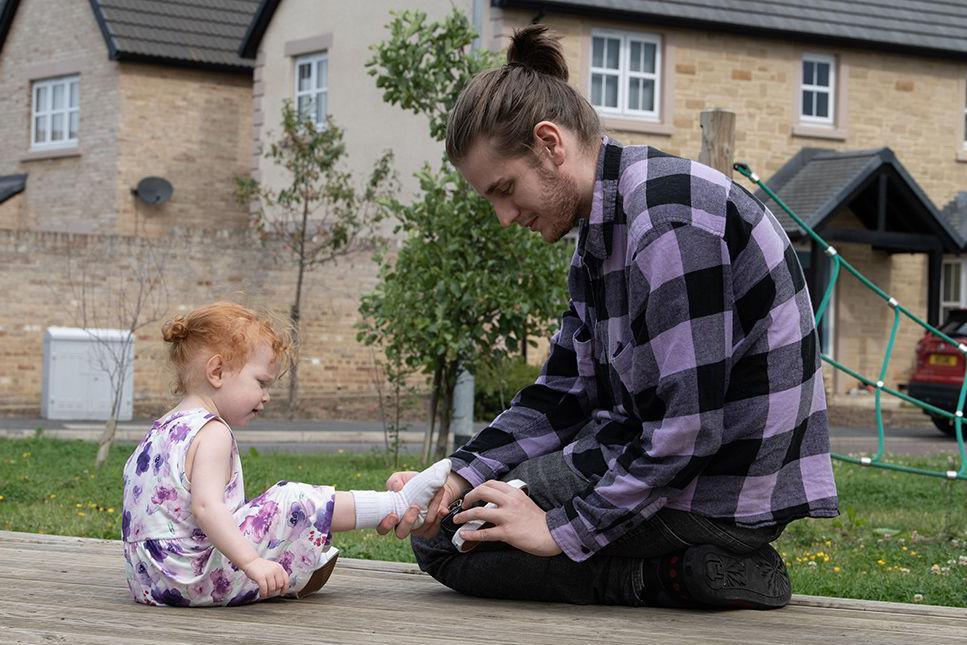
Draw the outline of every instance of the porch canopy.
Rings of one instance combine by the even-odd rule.
[[[945,253],[958,254],[964,249],[964,240],[898,160],[890,148],[855,151],[838,151],[804,147],[765,183],[820,236],[835,246],[837,242],[865,244],[888,253],[928,253],[928,323],[937,326],[939,317],[942,258]],[[811,239],[811,269],[807,278],[815,307],[828,281],[828,266],[818,245]],[[808,236],[760,189],[755,195],[769,206],[793,242]],[[847,207],[862,224],[862,228],[837,228],[829,225],[834,215]]]

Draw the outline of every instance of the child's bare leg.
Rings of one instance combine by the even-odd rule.
[[[354,530],[356,527],[356,515],[355,502],[353,494],[349,492],[336,492],[334,498],[334,507],[331,527],[333,532]]]

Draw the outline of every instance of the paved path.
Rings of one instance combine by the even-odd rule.
[[[382,450],[384,446],[383,430],[380,421],[301,420],[259,419],[243,429],[235,430],[241,449],[247,450],[251,445],[265,451],[300,452],[333,451],[341,450],[352,451]],[[54,421],[36,418],[0,418],[0,436],[21,437],[33,435],[37,428],[44,428],[45,436],[74,439],[97,440],[103,427],[101,422],[79,421]],[[958,452],[956,442],[932,428],[887,428],[887,452],[902,455],[923,455]],[[830,431],[832,447],[836,453],[868,453],[876,450],[876,428],[854,428],[832,427]],[[151,420],[122,422],[118,428],[118,440],[134,442],[140,440]],[[413,422],[401,435],[403,450],[407,452],[418,451],[425,427],[425,423]],[[487,424],[479,423],[474,426],[479,430]]]
[[[963,643],[967,638],[967,613],[964,609],[795,595],[787,608],[770,611],[710,611],[570,605],[471,598],[448,590],[411,564],[341,558],[330,581],[321,591],[302,600],[276,600],[235,608],[189,609],[150,607],[133,603],[124,582],[120,541],[0,532],[0,643],[145,644],[195,643],[235,645],[243,643],[385,643],[402,644],[513,643],[560,645],[575,643],[670,644],[744,644],[789,643],[822,645]]]

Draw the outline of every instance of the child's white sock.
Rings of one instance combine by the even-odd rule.
[[[429,502],[446,481],[451,469],[450,459],[442,459],[418,474],[406,483],[401,491],[351,491],[354,497],[356,529],[375,528],[383,518],[392,513],[396,514],[398,518],[402,518],[405,512],[413,505],[420,506],[421,512],[413,528],[420,527],[425,519]]]

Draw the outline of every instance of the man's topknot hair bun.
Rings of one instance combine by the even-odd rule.
[[[515,31],[510,46],[507,51],[507,64],[511,66],[520,66],[541,73],[556,77],[565,82],[568,80],[569,72],[558,39],[547,34],[548,26],[539,24],[529,26]]]
[[[461,91],[448,117],[446,143],[447,156],[454,164],[464,160],[478,140],[486,139],[498,155],[508,159],[535,154],[535,126],[542,121],[549,121],[573,133],[589,156],[597,158],[603,132],[597,112],[577,89],[568,83],[569,73],[558,37],[544,25],[531,25],[514,32],[507,53],[507,65],[482,71],[475,75]]]

